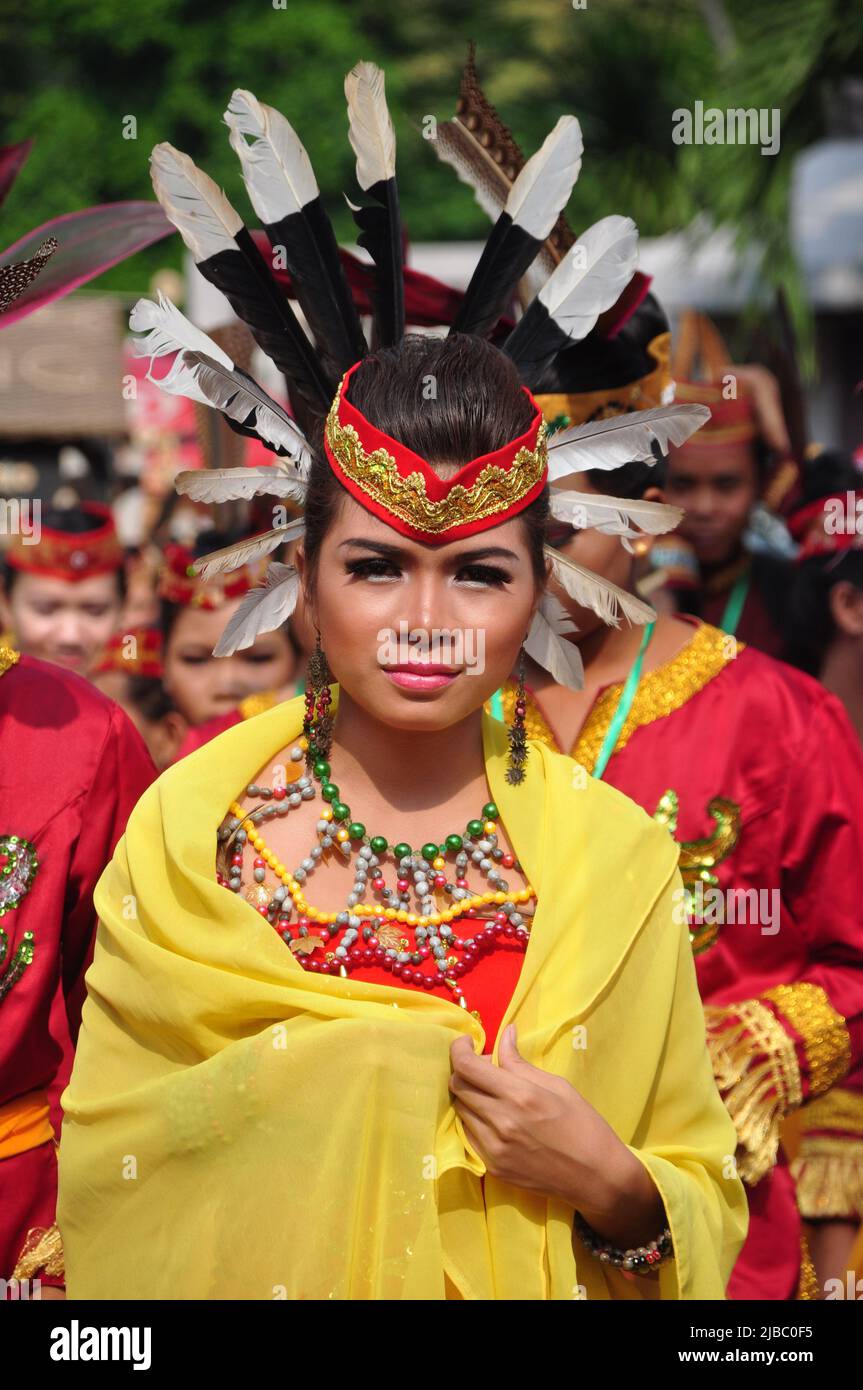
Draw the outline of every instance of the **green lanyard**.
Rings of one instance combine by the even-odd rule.
[[[655,628],[656,620],[646,626],[639,649],[622,690],[614,714],[604,737],[592,775],[598,779],[602,778],[608,763],[615,749],[619,736],[631,709],[640,679],[645,654]]]
[[[601,779],[615,747],[622,728],[631,709],[640,678],[645,654],[653,633],[656,620],[646,626],[638,652],[620,695],[617,707],[602,744],[598,758],[592,775]],[[490,699],[491,716],[505,723],[502,692],[499,688]]]
[[[719,625],[722,630],[731,636],[735,634],[747,598],[751,577],[751,571],[746,570],[736,581],[732,589]]]

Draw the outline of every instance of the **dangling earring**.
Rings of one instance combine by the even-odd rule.
[[[321,644],[320,633],[317,629],[316,647],[309,659],[308,678],[305,695],[305,712],[303,732],[307,740],[306,763],[307,769],[311,770],[315,761],[329,758],[332,742],[332,717],[330,713],[331,693],[329,687],[332,677]]]
[[[528,754],[525,723],[526,707],[525,674],[525,652],[523,646],[519,657],[517,690],[513,718],[508,730],[509,748],[506,775],[506,781],[514,786],[523,782],[525,775],[524,767]]]

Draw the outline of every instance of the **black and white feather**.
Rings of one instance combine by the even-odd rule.
[[[632,461],[657,462],[668,452],[669,445],[680,446],[711,417],[709,408],[698,404],[671,404],[581,424],[554,434],[548,444],[549,483],[563,483],[572,475],[588,470],[614,470]]]
[[[300,591],[300,576],[293,566],[274,561],[268,566],[263,584],[253,587],[244,595],[213,650],[214,657],[226,656],[251,647],[260,635],[280,628],[290,617],[296,607]]]

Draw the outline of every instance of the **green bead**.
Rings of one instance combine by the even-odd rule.
[[[411,847],[405,843],[400,843],[395,846],[393,852],[397,862],[411,855]]]
[[[366,830],[365,826],[362,823],[354,822],[349,825],[348,830],[349,836],[352,840],[357,839],[361,839],[365,836]]]
[[[428,842],[422,848],[421,853],[423,858],[431,863],[439,854],[439,847],[436,843]]]
[[[333,818],[340,822],[348,820],[350,815],[350,808],[345,804],[335,799],[332,803]]]
[[[485,819],[497,820],[499,816],[498,808],[494,802],[488,802],[483,808],[483,812],[482,813]]]
[[[461,835],[455,834],[451,834],[446,837],[445,846],[447,850],[458,852],[463,846],[463,839]]]
[[[467,828],[467,832],[470,837],[475,838],[479,836],[483,833],[483,823],[478,820],[472,820],[468,822]]]
[[[315,777],[323,781],[329,777],[331,769],[330,764],[324,759],[317,759],[313,765],[313,773]]]
[[[321,789],[321,793],[323,800],[333,802],[337,801],[339,794],[339,789],[337,785],[326,780],[322,785]]]
[[[388,845],[386,838],[382,836],[373,836],[370,842],[370,845],[375,854],[381,855],[386,852]]]

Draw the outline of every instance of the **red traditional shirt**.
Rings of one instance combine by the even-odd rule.
[[[740,1172],[751,1184],[751,1230],[728,1289],[732,1297],[793,1299],[800,1270],[801,1226],[791,1176],[777,1147],[782,1115],[834,1091],[839,1081],[852,1106],[863,1090],[863,926],[859,902],[858,868],[863,859],[863,755],[841,703],[810,678],[702,623],[678,656],[644,676],[603,778],[667,824],[681,845],[681,870],[688,889],[701,894],[702,920],[692,923],[693,944],[717,1080],[738,1127]],[[571,755],[591,773],[620,695],[620,683],[600,690]],[[535,698],[528,696],[527,735],[557,746]],[[863,1172],[863,1144],[846,1128],[848,1172]],[[515,687],[504,690],[504,712],[510,718]]]
[[[76,1040],[96,927],[92,893],[138,798],[157,774],[141,736],[120,708],[82,678],[59,667],[0,648],[0,1048],[0,1196],[0,1277],[12,1276],[29,1231],[53,1228],[56,1193],[56,1165],[47,1091],[62,1061],[62,1048],[48,1029],[53,1000],[63,990],[70,1038]],[[42,1276],[44,1282],[62,1283],[62,1262],[50,1238],[28,1256],[20,1277]],[[27,883],[33,855],[39,865]]]

